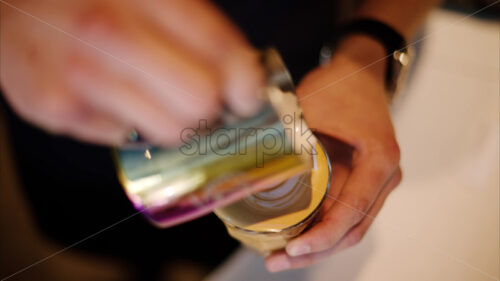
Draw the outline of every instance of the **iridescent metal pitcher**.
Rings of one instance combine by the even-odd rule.
[[[201,120],[198,128],[187,128],[179,135],[184,145],[174,148],[151,147],[144,143],[136,143],[130,147],[116,149],[116,156],[119,178],[129,198],[137,209],[141,211],[155,224],[165,228],[198,217],[247,197],[247,196],[274,186],[289,178],[310,172],[313,165],[313,156],[316,152],[316,139],[303,120],[291,78],[277,52],[272,49],[263,52],[263,64],[267,72],[267,86],[263,89],[266,105],[257,115],[247,119],[239,119],[229,113],[223,114],[217,127],[210,128]]]

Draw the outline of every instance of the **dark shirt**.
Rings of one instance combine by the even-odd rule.
[[[323,44],[332,39],[333,30],[338,18],[334,13],[337,9],[335,1],[315,0],[306,1],[298,0],[267,1],[263,0],[247,1],[219,0],[215,1],[242,30],[253,45],[259,48],[264,48],[268,46],[274,46],[280,51],[295,81],[299,81],[305,73],[318,65],[319,51]]]

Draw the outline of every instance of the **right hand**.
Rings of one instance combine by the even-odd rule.
[[[249,116],[259,109],[260,101],[256,95],[263,79],[263,73],[258,61],[258,56],[235,26],[209,2],[192,0],[166,1],[157,0],[144,2],[128,0],[71,0],[24,0],[1,4],[1,45],[0,81],[7,100],[17,113],[29,121],[51,132],[71,136],[81,140],[110,145],[118,145],[126,140],[127,134],[134,128],[150,142],[162,145],[173,145],[179,143],[179,133],[184,127],[195,125],[199,119],[214,120],[225,103],[235,113],[242,116]]]

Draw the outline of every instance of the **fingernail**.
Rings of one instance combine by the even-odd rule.
[[[291,256],[297,256],[307,254],[311,252],[311,248],[309,245],[305,244],[300,244],[290,247],[291,248],[287,249],[287,253]]]
[[[285,256],[278,258],[269,262],[268,268],[270,272],[276,272],[285,270],[290,268],[290,264],[286,258]]]

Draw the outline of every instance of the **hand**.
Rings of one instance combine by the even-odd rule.
[[[306,121],[311,128],[327,138],[321,139],[333,161],[333,177],[328,197],[323,206],[318,222],[305,232],[288,243],[285,250],[274,253],[266,259],[267,268],[271,271],[279,271],[307,266],[355,244],[361,240],[389,194],[399,183],[401,179],[399,148],[395,138],[384,87],[384,60],[359,72],[361,68],[385,56],[383,48],[367,37],[353,35],[344,41],[328,66],[319,68],[310,73],[300,84],[297,90]]]
[[[149,142],[165,145],[179,143],[179,132],[186,126],[194,125],[201,119],[214,120],[224,102],[235,113],[244,116],[250,115],[258,109],[260,102],[255,94],[263,78],[256,53],[233,24],[212,5],[206,1],[120,1],[78,0],[74,1],[56,0],[37,1],[25,0],[1,4],[1,46],[0,80],[7,100],[21,116],[49,131],[96,143],[116,145],[124,141],[131,130],[136,128]]]

